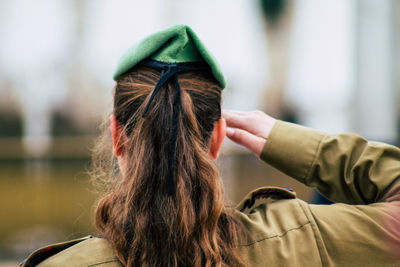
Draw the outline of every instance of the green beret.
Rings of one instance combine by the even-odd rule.
[[[198,37],[188,25],[176,25],[159,32],[158,32],[147,37],[138,43],[129,48],[122,56],[119,61],[113,76],[113,80],[117,80],[120,76],[128,71],[145,59],[150,59],[165,63],[205,62],[210,68],[213,75],[223,89],[226,85],[226,83],[222,72],[215,58],[210,53]]]

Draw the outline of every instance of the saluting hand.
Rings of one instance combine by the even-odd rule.
[[[259,158],[267,138],[276,121],[277,120],[273,118],[261,111],[255,111],[247,112],[231,110],[223,110],[222,116],[226,120],[227,126],[226,136],[234,142],[245,147],[255,154]]]

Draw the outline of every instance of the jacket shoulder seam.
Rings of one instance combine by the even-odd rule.
[[[88,267],[97,266],[101,265],[102,264],[113,262],[119,262],[119,260],[115,258],[116,259],[110,260],[108,260],[92,264],[88,265]]]
[[[298,230],[310,224],[310,222],[305,223],[297,227],[291,228],[282,233],[278,234],[277,234],[260,239],[247,244],[241,245],[239,246],[243,247],[250,246],[263,241],[274,238],[279,238],[283,237],[289,232],[296,230]]]

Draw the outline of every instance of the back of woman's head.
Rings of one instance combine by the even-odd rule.
[[[221,118],[221,88],[208,71],[185,72],[178,74],[180,89],[180,107],[174,111],[174,98],[176,94],[176,85],[173,80],[165,83],[152,102],[145,117],[142,116],[151,94],[160,76],[160,71],[145,67],[137,67],[118,78],[114,94],[114,114],[122,129],[121,134],[124,166],[119,170],[114,167],[110,185],[106,195],[100,200],[96,212],[96,225],[101,235],[110,241],[120,260],[128,266],[231,266],[244,265],[236,249],[237,243],[237,234],[239,225],[225,207],[221,180],[214,162],[209,153],[209,144],[215,123]],[[167,187],[170,168],[172,167],[174,194],[167,194]],[[98,166],[103,167],[103,158],[97,159]],[[174,159],[171,166],[171,149],[174,149]],[[172,130],[175,116],[176,132]],[[176,143],[170,142],[175,133]]]

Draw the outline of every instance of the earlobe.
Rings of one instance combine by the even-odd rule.
[[[123,153],[123,142],[122,127],[118,120],[116,118],[114,114],[112,114],[109,121],[110,123],[110,130],[112,139],[113,147],[113,155],[117,157],[122,155]]]
[[[225,119],[221,118],[215,123],[213,132],[211,137],[210,148],[210,154],[213,159],[216,159],[218,156],[223,140],[226,134],[226,123]]]

